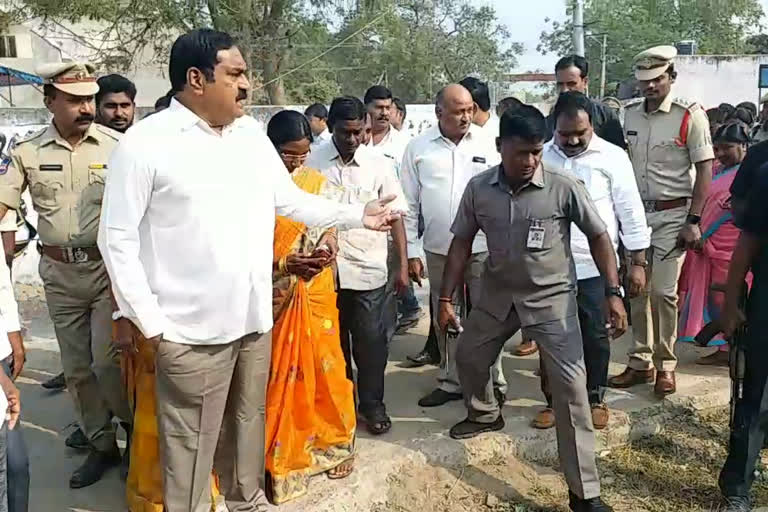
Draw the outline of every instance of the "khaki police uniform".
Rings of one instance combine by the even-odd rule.
[[[61,136],[52,122],[47,128],[19,141],[13,151],[11,164],[0,176],[0,202],[12,209],[18,209],[22,192],[29,187],[33,205],[38,214],[38,230],[42,244],[39,270],[60,348],[64,374],[84,432],[97,450],[108,451],[115,445],[115,436],[110,411],[128,423],[131,419],[121,380],[118,356],[111,343],[112,313],[110,282],[96,243],[108,159],[120,136],[117,131],[92,123],[81,142],[74,147]],[[61,77],[63,90],[78,95],[91,95],[90,68],[80,64],[62,63],[46,74],[55,81]]]
[[[624,127],[639,191],[645,206],[648,225],[652,228],[651,246],[647,251],[647,285],[644,293],[630,301],[634,342],[629,353],[629,368],[646,372],[654,367],[660,371],[675,371],[677,360],[674,351],[678,325],[677,284],[685,255],[685,251],[674,251],[678,234],[686,222],[696,176],[695,163],[714,159],[714,155],[708,119],[703,108],[692,102],[674,97],[670,93],[655,111],[647,113],[645,99],[638,100],[626,106]],[[636,77],[640,80],[651,80],[665,72],[676,54],[675,47],[656,47],[641,53],[635,59]]]
[[[451,230],[457,238],[472,240],[480,229],[486,234],[489,255],[485,261],[479,291],[459,339],[456,359],[469,419],[481,423],[493,423],[501,413],[490,377],[491,369],[508,339],[522,328],[524,338],[537,340],[546,372],[552,387],[560,463],[570,490],[581,498],[590,499],[600,495],[600,487],[594,452],[595,440],[588,397],[582,340],[577,313],[575,268],[570,249],[570,232],[572,221],[590,238],[605,232],[606,227],[583,185],[571,176],[540,166],[529,183],[514,193],[498,165],[471,178],[466,188]]]

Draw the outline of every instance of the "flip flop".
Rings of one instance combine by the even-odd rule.
[[[326,472],[327,478],[333,480],[337,480],[346,478],[354,472],[354,456],[341,463],[337,466],[331,469]],[[337,473],[333,473],[333,472],[346,465],[347,469],[348,470]]]

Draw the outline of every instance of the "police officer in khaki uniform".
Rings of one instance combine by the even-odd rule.
[[[670,92],[676,77],[673,61],[678,51],[672,46],[658,46],[642,52],[635,57],[635,75],[645,98],[626,106],[624,127],[639,190],[644,203],[648,225],[653,229],[647,262],[634,262],[635,265],[645,265],[649,276],[647,289],[631,301],[631,308],[634,342],[629,354],[628,366],[623,373],[610,379],[609,385],[616,388],[626,388],[637,384],[653,382],[655,369],[655,393],[660,397],[676,392],[675,371],[677,360],[674,351],[678,324],[677,285],[686,249],[692,248],[701,241],[700,217],[711,179],[712,163],[714,156],[708,119],[704,110],[697,104],[674,97]]]
[[[111,343],[112,323],[112,305],[109,279],[96,243],[108,159],[120,136],[118,132],[94,123],[95,111],[94,96],[98,90],[93,67],[87,64],[69,62],[43,65],[37,71],[44,80],[44,103],[53,115],[53,121],[46,129],[19,141],[13,151],[11,164],[0,176],[0,217],[9,209],[18,209],[22,193],[28,186],[34,207],[39,216],[38,229],[42,244],[39,271],[44,284],[48,306],[58,339],[65,376],[90,452],[85,462],[75,471],[70,480],[70,488],[80,488],[98,481],[106,469],[120,463],[120,453],[116,444],[115,428],[111,420],[112,414],[129,423],[131,416],[122,389],[118,356]]]

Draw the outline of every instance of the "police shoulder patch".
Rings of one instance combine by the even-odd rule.
[[[14,140],[15,141],[13,145],[14,147],[31,141],[39,137],[45,133],[47,129],[47,127],[41,129],[30,132],[22,136],[15,137]]]
[[[7,173],[11,160],[10,156],[4,156],[0,162],[0,175],[3,175]]]

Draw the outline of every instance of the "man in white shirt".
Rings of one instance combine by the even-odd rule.
[[[650,245],[650,229],[646,222],[645,213],[629,158],[623,149],[595,135],[592,123],[592,108],[590,100],[579,91],[561,93],[553,112],[555,127],[554,138],[545,145],[542,160],[547,167],[576,175],[585,185],[610,236],[616,251],[620,238],[631,259],[629,266],[630,295],[635,296],[645,287],[645,251]],[[606,427],[609,418],[608,407],[603,403],[610,359],[610,338],[603,311],[605,284],[592,257],[587,238],[577,227],[571,225],[571,245],[578,283],[577,304],[583,344],[587,378],[587,388],[594,427],[599,430]],[[555,422],[552,398],[546,377],[547,373],[542,370],[542,390],[547,400],[547,407],[538,414],[532,425],[537,428],[552,428]]]
[[[500,119],[491,112],[491,104],[488,84],[475,77],[466,77],[458,83],[467,89],[472,96],[475,107],[475,112],[473,118],[473,123],[481,128],[480,133],[486,138],[486,143],[490,145],[494,152],[496,149],[496,140],[499,135],[499,131]]]
[[[271,352],[273,239],[275,214],[291,217],[307,225],[387,229],[395,217],[386,205],[392,197],[355,205],[342,205],[299,190],[292,182],[282,162],[256,120],[244,114],[243,106],[249,86],[244,59],[229,34],[202,28],[178,37],[171,49],[169,75],[176,94],[169,107],[131,128],[111,156],[98,239],[119,309],[114,316],[128,318],[156,348],[156,388],[160,454],[163,465],[163,498],[166,512],[207,512],[211,509],[210,480],[215,454],[217,475],[229,509],[247,512],[265,510],[264,479],[264,411]],[[217,210],[222,197],[230,198],[229,213],[237,221],[225,228],[210,212]]]
[[[384,402],[384,376],[388,355],[389,330],[394,319],[387,318],[387,314],[394,314],[394,309],[388,311],[390,293],[387,289],[388,271],[388,250],[387,235],[359,229],[352,229],[339,232],[337,261],[339,289],[338,294],[342,348],[346,358],[348,377],[352,380],[352,358],[358,370],[357,375],[358,409],[372,435],[386,433],[392,427]],[[391,195],[398,195],[394,208],[406,210],[401,187],[395,175],[391,161],[362,144],[366,110],[360,99],[347,96],[334,99],[329,114],[329,125],[332,135],[331,141],[310,154],[306,166],[321,171],[331,183],[340,189],[339,202],[346,204],[363,204],[373,199]],[[405,229],[402,221],[395,221],[392,226],[393,250],[397,257],[395,291],[401,294],[408,284]]]
[[[418,237],[418,218],[412,215],[405,218],[408,246],[408,261],[410,278],[420,285],[424,272],[421,256],[423,247],[430,283],[430,295],[433,316],[437,314],[440,287],[447,252],[453,237],[450,229],[466,186],[472,177],[499,163],[500,159],[498,152],[487,145],[485,137],[477,134],[478,127],[472,124],[475,107],[469,91],[460,84],[448,85],[438,93],[435,108],[438,124],[412,140],[407,146],[403,159],[401,179],[409,211],[422,213],[425,227],[422,239]],[[456,338],[438,330],[437,335],[441,358],[441,371],[438,377],[438,388],[420,400],[419,405],[425,407],[439,406],[453,400],[462,400],[462,393],[455,362]],[[457,289],[466,293],[457,293],[454,299],[461,312],[460,318],[466,316],[467,300],[479,295],[480,278],[483,264],[488,254],[485,235],[478,234],[473,245],[471,257],[465,271],[465,282]],[[499,357],[493,371],[494,388],[502,395],[507,391]],[[432,318],[436,328],[438,319]]]
[[[328,111],[324,104],[314,103],[307,108],[304,113],[305,117],[308,119],[313,136],[313,141],[311,145],[311,149],[315,149],[325,142],[330,140],[331,136],[327,126]]]
[[[402,158],[408,139],[390,124],[390,119],[393,103],[393,96],[389,89],[381,85],[374,85],[367,90],[364,97],[364,102],[372,121],[372,136],[368,145],[384,156],[393,161],[396,172],[399,177]]]

